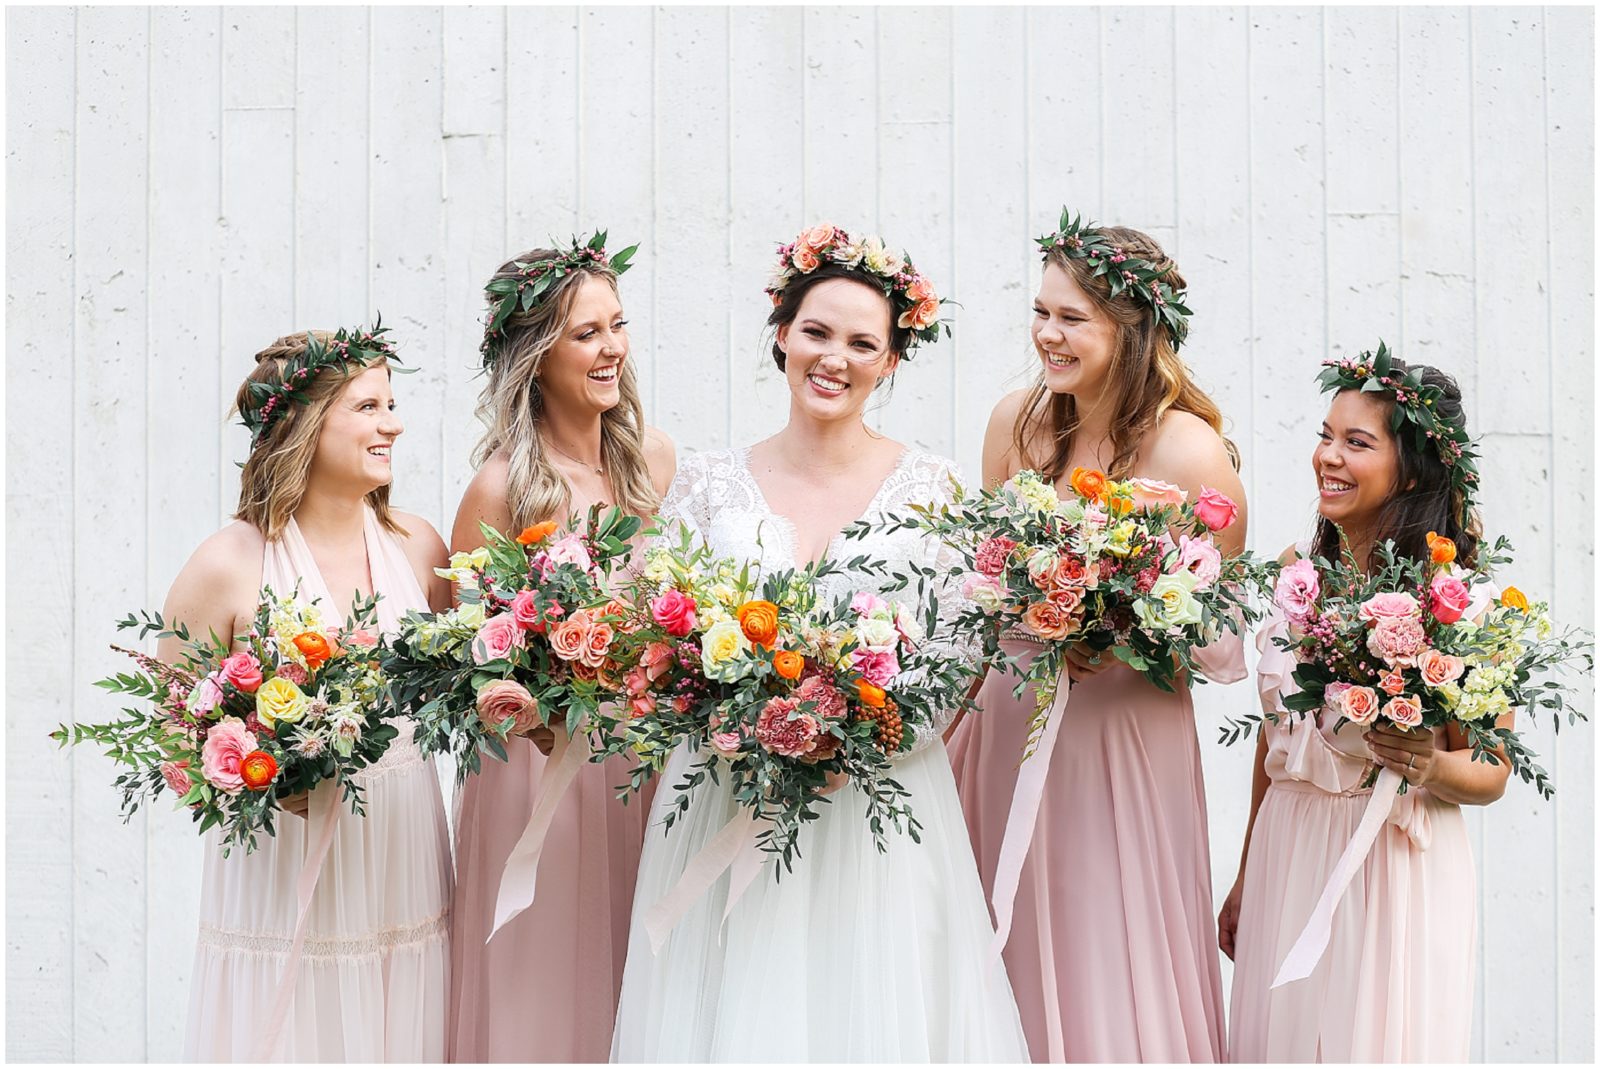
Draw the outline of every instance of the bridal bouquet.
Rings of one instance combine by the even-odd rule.
[[[1466,614],[1493,568],[1510,562],[1510,544],[1502,537],[1480,555],[1475,569],[1458,567],[1454,543],[1430,532],[1428,560],[1397,558],[1392,541],[1375,548],[1371,573],[1364,575],[1347,554],[1336,561],[1302,558],[1281,569],[1273,599],[1286,620],[1288,635],[1273,640],[1298,661],[1292,676],[1297,692],[1283,694],[1282,706],[1291,712],[1327,714],[1362,726],[1384,720],[1406,730],[1455,725],[1471,743],[1474,759],[1500,763],[1495,751],[1503,751],[1513,772],[1548,798],[1554,785],[1516,731],[1495,722],[1512,711],[1552,710],[1559,731],[1561,709],[1571,724],[1584,715],[1565,704],[1569,686],[1549,675],[1578,664],[1592,671],[1592,650],[1578,631],[1555,632],[1545,602],[1532,603],[1515,587],[1504,588],[1475,621]],[[1248,734],[1265,713],[1243,716],[1223,730],[1223,740],[1230,743]]]
[[[954,629],[982,649],[986,662],[999,668],[1017,663],[1000,646],[1002,632],[1024,635],[1045,647],[1026,669],[1015,693],[1032,684],[1038,705],[1030,735],[1030,751],[1050,716],[1067,647],[1079,643],[1117,658],[1164,690],[1172,691],[1180,671],[1200,678],[1195,652],[1220,637],[1225,628],[1238,633],[1260,615],[1248,603],[1248,592],[1266,583],[1262,564],[1248,554],[1225,559],[1211,536],[1235,522],[1238,505],[1218,491],[1207,489],[1193,502],[1179,486],[1147,479],[1110,480],[1101,471],[1076,468],[1065,500],[1038,474],[1026,469],[997,489],[980,491],[938,508],[919,506],[897,523],[934,534],[959,553],[967,568],[961,592],[973,604],[954,620]],[[917,575],[919,589],[937,576]]]
[[[935,707],[964,691],[972,669],[926,642],[934,606],[924,620],[869,591],[858,591],[830,603],[822,593],[826,580],[842,571],[872,572],[875,563],[861,557],[842,563],[827,561],[762,576],[751,566],[715,556],[683,530],[679,542],[648,549],[641,573],[618,596],[626,617],[615,655],[627,667],[622,678],[625,706],[612,725],[611,751],[631,750],[641,759],[631,776],[635,790],[659,771],[672,751],[687,739],[699,752],[664,818],[669,827],[689,810],[693,789],[708,778],[731,777],[736,800],[765,825],[756,842],[791,866],[800,828],[816,816],[832,775],[842,775],[867,798],[869,827],[881,851],[890,825],[917,840],[919,825],[909,810],[906,790],[891,777],[891,759],[933,728]]]
[[[356,602],[343,628],[329,626],[318,604],[278,594],[266,587],[252,627],[235,653],[227,640],[194,640],[182,625],[169,623],[153,612],[129,616],[117,624],[118,629],[177,639],[184,645],[178,663],[170,664],[134,650],[113,646],[136,662],[140,670],[99,680],[96,686],[142,700],[114,723],[63,725],[50,735],[63,745],[94,742],[127,769],[113,781],[122,793],[124,819],[165,790],[190,809],[201,833],[219,826],[225,857],[236,844],[254,851],[258,831],[272,835],[281,797],[308,791],[326,779],[338,782],[354,813],[362,813],[362,792],[352,776],[380,758],[399,731],[381,720],[383,679],[376,660],[376,597]]]
[[[447,612],[408,612],[397,636],[383,646],[381,656],[392,702],[416,720],[416,741],[425,754],[448,753],[455,760],[459,780],[480,769],[482,750],[506,761],[505,737],[547,724],[571,736],[590,730],[599,704],[610,696],[617,666],[612,653],[616,635],[607,581],[630,556],[628,541],[641,526],[638,518],[595,506],[586,524],[548,521],[532,525],[513,538],[483,523],[484,545],[468,553],[456,553],[438,574],[456,583],[461,604]]]

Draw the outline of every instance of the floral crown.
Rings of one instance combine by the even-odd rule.
[[[1394,403],[1389,429],[1397,435],[1409,423],[1417,450],[1435,452],[1446,470],[1452,491],[1459,491],[1461,503],[1459,522],[1466,526],[1478,477],[1476,462],[1478,453],[1463,424],[1440,415],[1437,409],[1444,392],[1439,386],[1422,382],[1422,368],[1413,367],[1400,374],[1393,366],[1394,357],[1381,340],[1375,353],[1363,352],[1356,357],[1324,361],[1318,379],[1322,392],[1350,390],[1389,394]]]
[[[847,232],[826,222],[803,231],[792,243],[779,246],[777,266],[766,290],[775,305],[781,304],[786,290],[800,277],[830,263],[856,271],[878,285],[889,300],[898,326],[911,332],[903,358],[910,359],[912,350],[920,343],[937,341],[942,324],[946,337],[951,334],[949,323],[938,319],[942,301],[927,278],[916,271],[906,254],[889,249],[880,237],[870,235],[855,241]]]
[[[305,350],[287,360],[283,366],[281,380],[276,383],[253,381],[248,384],[248,396],[240,411],[241,423],[252,431],[251,449],[255,448],[264,438],[276,420],[286,412],[290,403],[305,404],[309,402],[309,391],[319,372],[335,367],[343,374],[351,373],[352,366],[363,367],[381,357],[391,364],[400,363],[392,342],[383,337],[390,329],[381,325],[381,314],[370,330],[341,328],[325,340],[309,330]],[[394,370],[403,374],[415,370],[396,366]]]
[[[635,244],[608,258],[605,248],[607,231],[597,231],[586,243],[573,238],[570,247],[559,251],[557,256],[528,262],[514,261],[519,276],[494,278],[485,288],[491,309],[480,348],[483,368],[489,369],[501,353],[506,334],[505,323],[513,314],[530,311],[542,301],[562,278],[583,266],[597,264],[609,267],[618,276],[631,266],[629,261],[639,246]]]
[[[1113,299],[1126,291],[1131,293],[1150,306],[1158,322],[1167,328],[1175,351],[1181,346],[1188,334],[1188,318],[1193,314],[1185,304],[1186,290],[1175,289],[1165,278],[1171,267],[1162,268],[1127,251],[1091,224],[1084,225],[1081,215],[1075,217],[1064,207],[1057,232],[1036,239],[1046,260],[1052,251],[1059,250],[1069,257],[1085,260],[1093,270],[1093,275],[1107,280]]]

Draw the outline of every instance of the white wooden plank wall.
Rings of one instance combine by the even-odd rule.
[[[112,616],[160,600],[183,559],[232,506],[246,435],[222,416],[256,349],[289,330],[366,321],[379,309],[419,374],[396,381],[408,432],[397,455],[397,501],[446,529],[470,472],[482,280],[505,258],[596,224],[612,228],[611,248],[643,242],[623,289],[649,414],[688,451],[754,441],[784,419],[785,393],[760,341],[771,247],[819,218],[886,234],[960,302],[956,336],[908,364],[874,418],[894,435],[955,456],[974,478],[990,405],[1029,376],[1028,304],[1038,277],[1029,239],[1050,228],[1061,205],[1151,231],[1181,261],[1198,315],[1186,359],[1226,412],[1243,455],[1256,549],[1275,552],[1307,530],[1314,498],[1307,463],[1321,406],[1312,378],[1317,360],[1386,341],[1457,374],[1485,446],[1486,516],[1520,548],[1516,584],[1550,594],[1563,620],[1589,623],[1593,601],[1594,12],[1586,8],[408,8],[7,9],[8,379],[7,1058],[21,1060],[171,1060],[181,1053],[200,859],[187,822],[163,811],[120,825],[105,763],[91,752],[63,756],[43,736],[57,721],[114,710],[88,683],[114,667]],[[1562,793],[1548,805],[1521,786],[1471,820],[1481,875],[1479,995],[1472,1051],[1486,1062],[1594,1059],[1594,740],[1579,728],[1549,757]],[[1254,701],[1246,684],[1200,692],[1217,896],[1231,884],[1248,797],[1248,752],[1213,745],[1219,716]],[[1534,731],[1541,752],[1557,741],[1548,723]]]

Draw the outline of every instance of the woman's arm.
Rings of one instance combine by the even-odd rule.
[[[1510,764],[1503,749],[1495,748],[1496,763],[1473,759],[1471,745],[1464,731],[1452,723],[1445,731],[1445,747],[1439,748],[1432,730],[1422,729],[1411,733],[1385,722],[1368,731],[1364,736],[1378,764],[1396,771],[1412,786],[1424,787],[1439,800],[1459,805],[1484,805],[1502,798],[1510,773]],[[1508,728],[1513,726],[1514,712],[1497,719],[1496,726]]]
[[[478,524],[485,523],[514,538],[519,532],[512,530],[514,522],[508,499],[508,477],[509,461],[503,452],[496,452],[482,466],[467,487],[454,518],[450,543],[450,552],[469,552],[483,545],[485,540]]]

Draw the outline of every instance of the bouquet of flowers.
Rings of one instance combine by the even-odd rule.
[[[898,523],[933,533],[958,552],[968,567],[961,592],[973,604],[954,620],[955,629],[982,649],[986,663],[1005,668],[1021,660],[1007,655],[999,643],[1003,633],[1021,634],[1044,645],[1015,688],[1035,687],[1037,706],[1030,734],[1030,754],[1049,717],[1068,646],[1080,643],[1116,657],[1164,690],[1171,691],[1181,670],[1200,678],[1195,652],[1229,630],[1239,633],[1260,614],[1249,605],[1249,590],[1265,586],[1265,569],[1252,555],[1223,558],[1211,535],[1235,522],[1237,504],[1210,488],[1191,503],[1182,488],[1150,479],[1109,480],[1101,471],[1078,468],[1071,474],[1071,496],[1062,501],[1053,486],[1033,471],[1022,471],[1000,488],[972,493],[939,508],[919,507]],[[919,589],[936,576],[917,575]]]
[[[1531,604],[1518,588],[1507,586],[1476,620],[1466,618],[1475,584],[1486,583],[1491,570],[1510,561],[1510,543],[1502,537],[1480,554],[1475,569],[1459,568],[1452,540],[1428,533],[1429,559],[1420,561],[1397,557],[1391,541],[1374,548],[1371,574],[1364,574],[1347,552],[1338,560],[1302,558],[1281,569],[1273,597],[1288,626],[1288,635],[1273,640],[1298,660],[1291,678],[1299,691],[1282,696],[1284,709],[1304,714],[1322,710],[1337,718],[1335,728],[1347,721],[1364,726],[1383,719],[1403,729],[1429,729],[1453,724],[1470,740],[1474,758],[1498,765],[1501,750],[1515,773],[1548,798],[1554,785],[1516,731],[1495,722],[1513,710],[1552,710],[1559,731],[1561,709],[1571,724],[1585,714],[1565,704],[1567,685],[1549,675],[1578,663],[1592,671],[1592,648],[1576,630],[1555,633],[1545,602]],[[1268,712],[1231,720],[1221,735],[1228,744],[1247,735]]]
[[[879,850],[885,850],[888,825],[917,839],[919,824],[909,810],[906,790],[892,778],[891,759],[931,729],[937,705],[959,699],[971,677],[972,667],[927,642],[935,606],[920,621],[909,609],[864,590],[829,603],[821,592],[827,578],[845,571],[869,573],[882,565],[862,557],[759,576],[750,565],[715,556],[685,530],[677,544],[658,544],[646,552],[644,568],[619,597],[626,614],[616,656],[628,666],[622,678],[625,709],[611,724],[610,751],[630,750],[640,758],[630,784],[636,789],[662,769],[671,752],[686,739],[700,751],[664,820],[669,827],[688,810],[693,790],[707,778],[731,777],[736,800],[764,824],[756,844],[791,867],[801,826],[815,818],[831,775],[841,774],[867,798],[869,826]]]
[[[456,553],[438,574],[456,583],[461,604],[447,612],[408,612],[396,637],[385,644],[381,655],[392,701],[417,721],[416,741],[425,754],[448,753],[456,762],[458,781],[480,769],[482,750],[506,761],[505,737],[547,724],[571,737],[592,727],[598,705],[610,695],[617,668],[612,649],[616,635],[606,586],[609,575],[631,555],[628,541],[641,526],[638,518],[595,506],[586,523],[545,521],[528,527],[513,538],[483,523],[484,545],[468,553]]]
[[[272,835],[281,797],[311,790],[324,780],[335,779],[354,812],[363,813],[361,789],[352,776],[380,758],[399,731],[381,720],[383,679],[376,660],[376,597],[357,601],[342,629],[328,625],[318,604],[299,600],[298,591],[281,597],[267,587],[240,649],[212,634],[209,640],[194,640],[182,625],[167,622],[157,613],[134,614],[118,622],[117,629],[177,639],[184,645],[178,663],[169,664],[135,650],[112,646],[137,662],[140,670],[103,679],[95,685],[148,703],[123,710],[124,718],[110,723],[62,725],[51,736],[63,745],[93,742],[128,769],[117,777],[125,820],[144,802],[166,791],[191,810],[200,832],[220,826],[224,857],[237,844],[254,851],[257,831]]]

